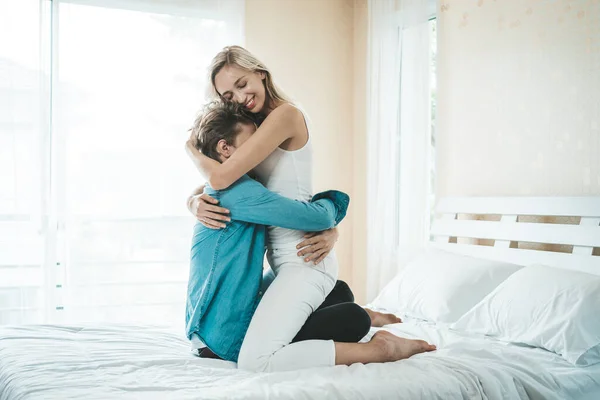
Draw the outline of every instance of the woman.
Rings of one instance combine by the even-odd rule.
[[[291,343],[295,336],[314,310],[321,305],[336,283],[338,266],[335,254],[327,248],[311,249],[314,266],[300,259],[297,253],[297,245],[303,238],[303,232],[269,226],[268,259],[276,277],[263,297],[252,319],[239,355],[238,364],[239,368],[257,371],[276,371],[342,364],[394,361],[419,353],[436,349],[425,342],[400,338],[384,331],[378,332],[369,343],[337,343],[321,340],[311,340]],[[303,115],[274,84],[271,74],[264,64],[246,50],[237,46],[226,48],[214,58],[210,71],[211,83],[216,95],[225,101],[234,101],[242,105],[250,112],[262,116],[264,120],[254,134],[225,162],[220,163],[205,156],[196,150],[192,143],[188,143],[188,150],[196,166],[208,179],[209,184],[216,190],[225,189],[247,173],[253,171],[259,181],[272,191],[292,199],[308,201],[312,194],[312,150],[308,126]]]

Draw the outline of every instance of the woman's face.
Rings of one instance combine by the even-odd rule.
[[[264,73],[258,72],[251,72],[232,65],[226,65],[219,71],[215,77],[215,88],[222,98],[228,101],[234,101],[246,107],[251,113],[259,113],[264,107],[266,98],[264,84],[263,86]]]

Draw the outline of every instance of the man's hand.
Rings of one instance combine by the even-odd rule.
[[[298,252],[298,256],[303,256],[308,255],[304,260],[305,262],[314,261],[315,265],[319,263],[330,253],[338,239],[339,235],[337,228],[333,228],[320,232],[307,233],[304,237],[306,238],[304,241],[297,245],[297,249],[302,249]]]

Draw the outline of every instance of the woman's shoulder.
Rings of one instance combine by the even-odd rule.
[[[300,124],[300,126],[304,126],[304,114],[299,108],[294,105],[290,103],[283,103],[277,107],[266,117],[265,121],[269,120],[274,121],[278,121],[288,123]]]

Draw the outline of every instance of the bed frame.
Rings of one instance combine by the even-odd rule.
[[[600,201],[600,197],[454,197],[440,199],[436,209],[437,218],[433,222],[431,231],[432,237],[431,245],[437,248],[465,255],[523,265],[538,263],[561,268],[586,272],[600,275]],[[572,252],[561,252],[520,248],[518,241],[554,245],[573,245]],[[580,222],[576,225],[555,221],[551,223],[525,222],[518,221],[520,216],[549,217],[576,217],[575,222],[580,216]],[[480,220],[467,220],[458,218],[461,214],[476,215],[491,215],[500,216],[500,221]],[[476,240],[468,240],[469,244],[453,238],[485,239],[494,241],[492,246],[478,244]],[[561,221],[566,218],[554,218]]]

